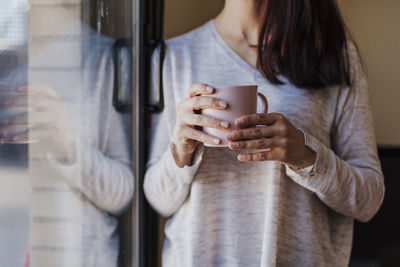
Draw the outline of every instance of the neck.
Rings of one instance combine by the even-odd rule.
[[[258,42],[258,31],[259,27],[258,20],[258,15],[255,0],[225,0],[225,4],[223,9],[219,15],[215,18],[215,24],[220,33],[225,36],[229,38],[235,39],[237,41],[242,41],[246,42],[249,46],[256,46]]]

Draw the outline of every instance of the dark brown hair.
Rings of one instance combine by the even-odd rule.
[[[319,89],[336,85],[350,85],[350,67],[345,26],[337,5],[336,0],[256,0],[260,6],[260,30],[258,52],[258,67],[261,73],[273,84],[283,84],[278,76],[282,75],[298,88]]]

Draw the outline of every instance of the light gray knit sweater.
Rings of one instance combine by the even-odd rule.
[[[282,86],[272,85],[240,57],[226,44],[211,21],[203,26],[187,34],[168,41],[164,70],[165,111],[153,120],[151,155],[145,180],[144,188],[148,200],[159,213],[169,218],[165,228],[166,237],[163,252],[163,267],[216,266],[243,267],[268,266],[344,266],[348,264],[352,242],[353,220],[367,221],[376,213],[381,204],[384,193],[383,179],[377,154],[367,83],[355,47],[350,45],[353,87],[334,87],[316,91],[299,89],[288,83]],[[304,132],[306,145],[316,152],[315,176],[300,173],[288,175],[286,166],[276,162],[241,163],[236,159],[237,153],[225,148],[201,147],[196,154],[194,166],[179,168],[175,163],[169,146],[176,117],[175,106],[185,98],[190,84],[199,82],[213,85],[234,84],[259,84],[259,90],[269,99],[270,111],[284,114],[293,124]],[[155,55],[153,64],[155,72],[158,59]],[[157,84],[155,76],[152,83]]]
[[[119,244],[117,228],[118,222],[117,218],[131,202],[134,189],[134,180],[131,168],[130,144],[127,118],[116,111],[112,105],[114,75],[111,51],[113,40],[97,33],[84,24],[77,23],[71,30],[83,33],[79,36],[68,33],[55,40],[41,53],[32,59],[29,65],[29,81],[49,85],[61,98],[67,106],[71,122],[76,138],[77,160],[72,164],[64,164],[47,157],[46,141],[30,145],[30,175],[32,190],[30,216],[31,216],[29,249],[31,266],[50,267],[57,266],[64,267],[117,267]]]

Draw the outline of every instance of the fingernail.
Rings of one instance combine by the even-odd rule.
[[[242,161],[246,160],[246,156],[241,154],[239,155],[238,156],[238,160]]]
[[[16,142],[24,140],[25,139],[19,136],[16,136],[11,139],[11,140]]]
[[[224,101],[220,101],[218,102],[219,106],[226,108],[227,107],[227,103]]]
[[[220,144],[221,142],[221,140],[217,138],[213,139],[213,142],[216,144]]]
[[[235,123],[238,124],[243,124],[244,123],[244,119],[242,118],[238,118],[240,119],[236,119]]]
[[[232,139],[235,138],[235,133],[231,132],[232,133],[227,134],[226,138],[228,139]]]
[[[210,86],[207,86],[206,88],[206,92],[207,91],[211,93],[214,92],[214,88]]]
[[[22,92],[23,92],[27,91],[27,87],[24,85],[19,87],[18,87],[17,91]]]
[[[239,147],[239,143],[237,142],[232,142],[231,145],[233,148],[238,148]]]
[[[230,127],[229,126],[229,122],[223,121],[219,124],[223,127],[226,128]]]

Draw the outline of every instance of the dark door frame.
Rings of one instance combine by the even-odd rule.
[[[156,47],[162,44],[163,24],[164,0],[138,0],[137,17],[138,21],[137,42],[138,62],[137,75],[137,86],[136,105],[136,119],[137,141],[135,146],[136,152],[136,179],[138,183],[136,189],[138,209],[138,220],[139,242],[138,246],[139,250],[139,262],[137,266],[144,267],[157,267],[159,258],[158,251],[158,216],[149,205],[144,196],[143,189],[143,182],[148,154],[149,141],[150,115],[155,112],[161,112],[162,108],[149,102],[149,87],[151,63],[151,57],[153,52]]]

